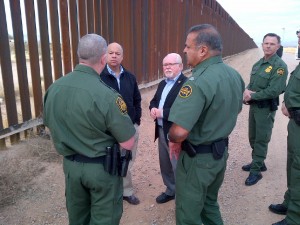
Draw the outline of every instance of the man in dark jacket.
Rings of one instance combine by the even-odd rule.
[[[117,43],[110,43],[107,48],[107,64],[104,69],[100,75],[102,81],[115,90],[120,93],[124,100],[127,106],[128,113],[136,129],[135,140],[135,144],[132,150],[132,160],[130,164],[128,169],[127,176],[123,180],[123,199],[129,203],[135,205],[139,204],[139,199],[133,194],[133,190],[132,179],[130,169],[131,168],[136,156],[138,140],[139,132],[139,127],[141,119],[141,94],[140,94],[135,76],[124,68],[121,64],[123,57],[123,49],[121,45]]]
[[[167,138],[167,134],[172,124],[168,120],[170,109],[177,95],[183,84],[187,78],[181,72],[183,68],[181,56],[175,53],[169,53],[163,60],[163,69],[166,79],[165,79],[159,83],[158,88],[153,98],[150,103],[149,110],[150,108],[150,116],[154,119],[156,123],[155,132],[155,140],[159,138],[158,146],[159,152],[159,160],[161,173],[164,183],[166,187],[166,191],[160,195],[156,198],[156,202],[160,204],[167,202],[175,198],[175,173],[177,161],[176,158],[170,159],[169,155],[169,151]]]

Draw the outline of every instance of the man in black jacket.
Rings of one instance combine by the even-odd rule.
[[[130,169],[131,168],[136,156],[138,139],[139,133],[139,127],[141,119],[141,95],[137,83],[135,76],[127,70],[121,65],[123,58],[123,49],[121,45],[117,43],[110,43],[107,48],[107,64],[104,69],[100,75],[102,81],[115,90],[120,93],[124,100],[127,106],[128,115],[129,115],[136,129],[135,140],[135,144],[132,150],[132,160],[129,165],[127,176],[123,180],[123,199],[129,203],[135,205],[140,203],[139,199],[134,195],[133,190],[132,179]]]
[[[154,119],[156,123],[155,132],[155,140],[159,138],[158,146],[159,152],[159,156],[160,168],[163,181],[166,187],[166,191],[164,192],[156,198],[156,202],[160,204],[167,202],[175,198],[175,173],[177,161],[176,158],[170,159],[169,155],[169,151],[167,138],[167,134],[172,124],[168,120],[170,109],[177,95],[183,84],[187,78],[182,74],[183,65],[182,64],[182,60],[180,55],[176,53],[169,53],[163,60],[163,69],[166,79],[165,79],[159,83],[158,88],[153,98],[150,103],[149,110],[150,108],[150,116]]]

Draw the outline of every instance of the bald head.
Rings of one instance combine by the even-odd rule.
[[[123,49],[121,45],[115,42],[114,42],[110,44],[109,44],[107,48],[107,63],[110,68],[115,71],[118,71],[123,60]]]
[[[123,54],[123,49],[121,45],[115,42],[111,43],[110,43],[107,48],[107,51],[113,50],[117,50]]]

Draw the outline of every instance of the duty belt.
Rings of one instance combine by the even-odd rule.
[[[89,157],[79,154],[72,154],[74,155],[65,156],[65,158],[71,161],[74,161],[84,163],[99,163],[103,164],[105,159],[105,156],[94,157],[94,158]]]
[[[212,147],[213,143],[209,145],[192,145],[195,150],[197,154],[211,153],[213,152]],[[226,138],[222,140],[225,142],[226,147],[228,147],[228,138]]]
[[[271,104],[272,99],[268,99],[266,100],[252,100],[248,103],[251,105],[251,104],[255,104],[259,106],[261,108],[269,107]]]

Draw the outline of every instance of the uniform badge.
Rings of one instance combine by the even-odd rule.
[[[282,68],[278,68],[277,70],[277,74],[281,76],[282,75],[284,75],[284,69]]]
[[[183,98],[188,98],[192,93],[192,87],[189,85],[184,85],[181,89],[179,93],[179,96]]]
[[[270,73],[272,69],[272,66],[268,66],[265,70],[266,73]]]
[[[120,97],[119,96],[116,100],[116,103],[119,108],[121,113],[123,114],[127,114],[127,106],[123,99]]]

